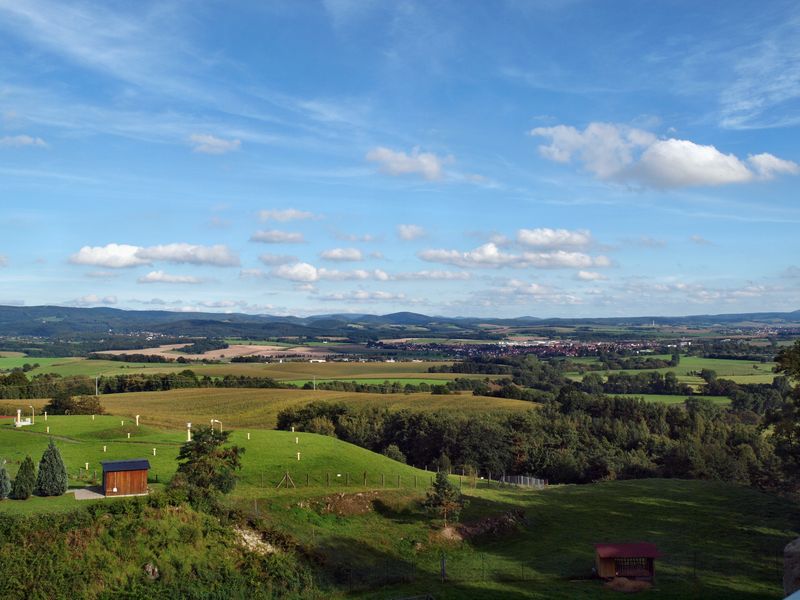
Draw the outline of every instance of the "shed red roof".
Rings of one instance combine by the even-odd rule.
[[[655,544],[647,542],[637,542],[635,543],[601,543],[595,544],[597,555],[601,558],[657,558],[662,556]]]

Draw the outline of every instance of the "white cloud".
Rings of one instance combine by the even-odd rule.
[[[541,252],[524,252],[520,254],[505,253],[493,241],[480,246],[472,251],[462,252],[455,250],[435,249],[423,251],[417,254],[422,260],[454,265],[467,268],[524,268],[533,267],[546,269],[551,268],[577,268],[606,267],[611,265],[611,261],[605,256],[591,256],[585,253],[560,250]]]
[[[299,262],[297,257],[290,255],[280,255],[269,253],[259,255],[258,259],[264,264],[270,266],[274,266]]]
[[[68,303],[75,306],[84,307],[103,305],[115,305],[118,301],[117,297],[113,295],[104,296],[102,297],[95,294],[89,294],[78,298]]]
[[[359,290],[355,291],[340,293],[334,293],[320,296],[320,300],[327,301],[369,302],[381,302],[406,300],[405,294],[401,293],[395,293],[383,291],[374,291]]]
[[[363,260],[363,254],[358,248],[332,248],[324,251],[320,253],[320,257],[326,260],[343,262],[348,261],[359,261]]]
[[[590,232],[586,230],[576,230],[541,228],[534,229],[520,229],[517,233],[517,241],[521,244],[528,246],[547,248],[580,247],[588,245],[592,240]]]
[[[271,220],[280,222],[284,222],[300,220],[307,220],[319,218],[318,216],[310,212],[289,208],[291,209],[275,210],[263,210],[259,211],[259,218],[263,221],[267,221]]]
[[[752,155],[747,159],[752,168],[760,179],[769,180],[780,174],[797,175],[800,171],[800,165],[791,161],[780,159],[769,153],[760,153],[762,154]]]
[[[238,150],[241,145],[240,139],[230,140],[223,139],[207,134],[193,134],[189,136],[190,143],[194,146],[192,151],[207,154],[219,155]]]
[[[0,268],[7,267],[9,263],[8,257],[4,255],[0,255]]]
[[[225,245],[203,246],[184,243],[177,243],[148,247],[142,247],[125,244],[110,243],[104,246],[85,246],[69,258],[70,263],[111,268],[126,268],[152,264],[153,261],[163,261],[175,263],[185,263],[201,265],[226,266],[239,266],[239,257]]]
[[[597,272],[581,270],[576,273],[577,280],[586,281],[593,281],[606,280],[607,277]]]
[[[471,273],[464,271],[423,270],[414,272],[398,273],[391,276],[392,280],[400,281],[415,280],[427,280],[450,281],[463,281],[471,278]]]
[[[296,232],[288,232],[277,230],[261,230],[256,232],[251,236],[250,241],[266,243],[301,243],[305,242],[303,234]]]
[[[658,139],[651,132],[611,123],[591,123],[582,132],[571,126],[539,127],[530,131],[531,135],[548,138],[551,143],[539,146],[539,154],[553,161],[567,163],[576,158],[588,171],[603,180],[629,181],[660,188],[672,188],[694,186],[715,186],[771,179],[780,174],[800,175],[800,165],[765,153],[754,155],[744,161],[732,154],[724,154],[712,145],[701,145],[688,140],[674,139]]]
[[[426,235],[425,229],[419,225],[411,224],[401,224],[397,226],[397,231],[398,235],[402,240],[409,241],[421,238]]]
[[[29,136],[30,135],[21,135],[0,137],[0,146],[7,147],[22,147],[27,146],[42,147],[46,147],[47,143],[42,138]]]
[[[97,279],[109,279],[114,278],[119,276],[119,273],[111,271],[92,271],[85,273],[85,276],[90,278]]]
[[[430,181],[439,180],[444,176],[443,165],[454,161],[451,157],[440,157],[432,153],[420,152],[418,148],[413,149],[410,155],[401,151],[396,151],[383,147],[375,147],[366,154],[366,160],[378,163],[381,172],[395,176],[400,175],[417,174]]]
[[[371,234],[367,234],[359,235],[355,234],[337,233],[336,236],[340,240],[352,242],[372,242],[378,240],[377,236]]]
[[[84,246],[77,253],[72,255],[69,260],[74,264],[89,265],[110,268],[126,268],[149,264],[149,260],[138,255],[141,247],[132,245],[111,243],[104,246]]]
[[[689,239],[693,243],[699,245],[712,245],[712,242],[702,236],[697,234],[692,234]]]
[[[173,243],[142,248],[137,252],[137,257],[150,261],[164,261],[174,263],[184,263],[200,265],[208,265],[224,267],[231,266],[238,266],[240,262],[239,257],[225,245],[202,246],[185,243]]]
[[[184,284],[198,284],[203,283],[203,279],[197,277],[185,275],[178,275],[168,274],[163,271],[153,271],[137,279],[139,283],[161,283]]]
[[[310,283],[319,280],[319,273],[317,268],[309,263],[300,262],[289,265],[281,265],[272,271],[273,276],[284,279],[297,282],[303,282]]]

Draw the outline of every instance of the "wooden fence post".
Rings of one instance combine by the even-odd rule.
[[[364,471],[363,476],[363,484],[365,488],[367,485],[367,471]]]

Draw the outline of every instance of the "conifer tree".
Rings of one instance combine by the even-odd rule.
[[[449,481],[447,474],[443,471],[439,471],[436,475],[432,488],[428,491],[424,505],[426,509],[442,517],[445,528],[449,517],[453,520],[457,520],[461,510],[466,505],[460,491]]]
[[[10,478],[4,466],[0,464],[0,500],[6,499],[9,495],[12,487]]]
[[[67,491],[68,487],[67,471],[59,450],[51,438],[49,444],[40,460],[35,490],[37,495],[42,496],[58,496],[62,495]]]
[[[23,500],[29,498],[32,494],[36,483],[35,468],[33,461],[30,456],[27,456],[21,465],[13,484],[10,497],[14,499]]]

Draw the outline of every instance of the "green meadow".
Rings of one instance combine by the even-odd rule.
[[[330,437],[253,428],[234,430],[231,441],[245,448],[240,483],[226,501],[250,514],[255,514],[297,543],[318,571],[317,584],[329,598],[394,598],[428,594],[438,598],[525,598],[558,599],[619,597],[588,577],[593,564],[593,544],[600,541],[654,541],[665,555],[658,560],[655,594],[665,599],[718,598],[750,600],[780,597],[779,553],[787,541],[798,535],[798,505],[751,489],[714,482],[654,479],[557,486],[538,491],[452,478],[470,501],[461,518],[470,525],[514,511],[522,511],[523,519],[506,530],[474,536],[444,535],[419,504],[433,475]],[[43,429],[48,426],[67,463],[72,488],[89,484],[74,477],[87,461],[91,472],[102,460],[145,457],[152,462],[151,485],[158,488],[172,475],[183,431],[161,429],[145,422],[138,428],[130,421],[110,416],[53,417],[17,431],[7,422],[0,427],[0,454],[13,476],[26,453],[38,460],[49,439]],[[0,502],[0,514],[70,511],[85,504],[69,496]],[[297,487],[276,487],[287,471]],[[440,581],[441,556],[447,560],[447,582]],[[87,502],[129,502],[122,498]]]

